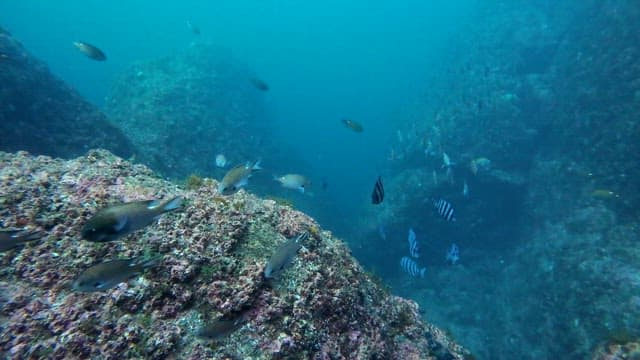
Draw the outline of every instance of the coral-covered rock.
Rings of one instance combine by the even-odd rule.
[[[205,179],[202,187],[187,191],[156,176],[145,167],[131,164],[105,151],[91,151],[84,157],[66,161],[21,152],[16,154],[0,153],[1,222],[4,227],[39,228],[48,234],[43,240],[0,254],[0,307],[0,353],[11,359],[34,358],[173,358],[338,359],[463,359],[467,352],[434,327],[422,322],[415,302],[392,296],[373,282],[350,255],[346,246],[306,215],[270,200],[262,200],[243,191],[228,197],[220,197],[215,180]],[[80,230],[85,221],[99,209],[111,203],[152,198],[164,198],[179,195],[186,199],[183,209],[163,215],[152,225],[115,242],[93,243],[80,239]],[[103,292],[77,294],[69,285],[78,274],[90,265],[114,258],[139,256],[150,253],[162,253],[164,257],[160,264],[143,275]],[[264,266],[273,251],[286,239],[304,231],[310,232],[291,266],[275,279],[266,280],[263,275]],[[196,334],[207,322],[222,319],[236,319],[238,324],[212,341],[201,339]]]

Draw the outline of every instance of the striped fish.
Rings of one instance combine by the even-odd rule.
[[[371,197],[372,201],[372,204],[377,204],[375,205],[382,203],[382,202],[384,198],[384,190],[383,186],[382,179],[379,175],[374,186]]]
[[[435,208],[439,215],[443,217],[446,221],[456,221],[456,219],[454,215],[454,210],[451,204],[447,201],[443,199],[437,199],[439,200],[434,200],[433,204]]]
[[[418,243],[416,239],[416,235],[412,228],[410,228],[408,233],[409,251],[410,255],[414,258],[418,258],[420,254],[420,248]]]
[[[426,268],[419,268],[416,262],[409,257],[405,256],[401,259],[400,263],[401,267],[405,272],[414,277],[419,277],[423,278],[425,276]]]

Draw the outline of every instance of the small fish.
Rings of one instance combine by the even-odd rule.
[[[418,277],[424,278],[426,270],[426,268],[419,268],[419,267],[415,261],[409,257],[406,256],[402,257],[402,258],[400,263],[401,267],[405,272],[414,277]]]
[[[469,196],[469,187],[465,178],[463,185],[463,188],[462,193],[465,198],[468,198]]]
[[[438,179],[437,173],[435,169],[432,172],[432,177],[434,184],[435,185],[437,186],[439,184]]]
[[[256,77],[252,77],[251,79],[250,77],[250,82],[258,89],[265,92],[269,90],[269,87],[267,83],[260,79]]]
[[[477,158],[470,161],[469,166],[470,171],[476,176],[478,172],[483,171],[487,171],[489,170],[491,166],[491,162],[489,159],[482,157],[478,158]]]
[[[72,43],[78,50],[88,57],[94,60],[99,61],[104,61],[107,59],[105,53],[101,50],[95,46],[85,42],[77,41]]]
[[[156,200],[137,201],[119,204],[102,209],[95,214],[84,226],[81,232],[83,238],[90,241],[99,242],[113,241],[145,227],[150,224],[161,215],[166,212],[178,209],[182,204],[182,197],[175,197],[163,202]]]
[[[433,205],[437,211],[439,215],[443,217],[446,221],[456,221],[456,218],[454,216],[454,210],[451,204],[447,201],[443,199],[433,200]]]
[[[280,182],[283,187],[290,189],[297,190],[302,193],[304,193],[306,188],[312,183],[306,178],[302,175],[296,174],[289,174],[278,177],[274,175],[274,180]]]
[[[197,332],[197,336],[209,340],[214,340],[218,341],[223,339],[244,325],[244,320],[241,315],[234,319],[224,319],[220,318],[209,322],[203,325]]]
[[[364,129],[362,125],[357,122],[353,120],[347,119],[342,119],[341,122],[348,128],[355,132],[359,133],[363,132]]]
[[[161,261],[164,255],[158,255],[151,258],[144,258],[140,257],[128,259],[112,260],[95,265],[85,270],[74,282],[72,287],[75,291],[84,292],[94,292],[107,290],[117,285],[143,273],[145,269],[155,266]]]
[[[40,231],[27,230],[21,229],[23,230],[0,230],[0,252],[4,252],[19,246],[23,246],[25,243],[33,241],[38,240],[43,237],[44,233]]]
[[[187,21],[186,23],[189,30],[196,35],[200,35],[200,28],[194,24],[190,21]]]
[[[592,197],[602,199],[609,199],[621,197],[619,195],[612,191],[605,189],[595,189],[591,194]]]
[[[381,223],[378,227],[378,233],[381,239],[385,241],[386,241],[387,237],[385,226],[382,224]]]
[[[410,227],[408,234],[409,252],[412,258],[418,258],[420,255],[420,248],[418,243],[416,239],[416,235],[413,229],[411,228]]]
[[[381,176],[378,176],[377,180],[374,186],[371,197],[372,201],[372,204],[376,205],[382,203],[382,202],[384,198],[384,189],[382,180]]]
[[[260,170],[260,160],[253,163],[248,162],[243,165],[238,165],[228,171],[221,181],[218,187],[218,193],[225,195],[230,195],[234,193],[244,186],[248,184],[248,181],[251,176],[253,171]]]
[[[227,161],[226,157],[222,154],[218,154],[215,159],[215,163],[217,167],[222,168],[226,167]]]
[[[451,160],[447,153],[444,152],[442,153],[443,157],[443,163],[442,168],[450,169],[455,163],[451,161]]]
[[[454,243],[453,243],[450,248],[448,252],[446,252],[446,255],[445,260],[451,262],[452,265],[455,265],[459,259],[459,250],[458,246]]]
[[[298,251],[302,246],[301,242],[307,239],[309,235],[307,232],[303,232],[295,238],[290,239],[278,247],[267,263],[264,272],[264,278],[269,279],[276,277],[290,265],[297,254]]]

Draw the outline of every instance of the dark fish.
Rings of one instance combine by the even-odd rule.
[[[243,165],[238,165],[228,171],[218,185],[218,192],[223,195],[230,195],[234,193],[244,186],[248,184],[249,179],[254,171],[263,169],[260,166],[260,159],[253,163],[248,162]]]
[[[406,256],[402,257],[402,258],[400,263],[401,267],[405,272],[414,277],[423,277],[425,276],[426,268],[419,268],[419,267],[415,261],[410,258]]]
[[[191,22],[192,21],[187,21],[187,26],[191,32],[195,34],[196,35],[200,35],[200,28],[196,25]]]
[[[371,203],[376,205],[382,203],[382,202],[384,198],[384,189],[382,179],[379,175],[374,186],[371,197],[372,201],[373,202]]]
[[[19,246],[23,246],[25,243],[37,240],[41,238],[45,234],[39,231],[19,230],[0,230],[0,253],[14,248]]]
[[[355,132],[361,133],[364,130],[362,125],[357,122],[353,120],[347,119],[342,119],[341,122],[347,127]]]
[[[228,320],[220,318],[209,322],[200,328],[197,332],[197,336],[209,340],[220,340],[226,337],[236,330],[240,328],[244,323],[244,319],[240,316],[236,318]]]
[[[416,235],[412,228],[410,228],[408,234],[409,250],[411,257],[416,258],[420,257],[420,248],[416,238]]]
[[[435,208],[439,215],[443,217],[446,221],[456,221],[456,218],[454,216],[454,210],[451,204],[447,201],[443,199],[438,199],[433,202],[433,204]]]
[[[90,241],[101,242],[112,241],[145,227],[150,224],[162,214],[169,211],[179,208],[182,204],[182,197],[175,197],[163,202],[156,200],[151,200],[130,202],[108,207],[99,211],[86,223],[81,232],[83,238]]]
[[[81,41],[77,41],[72,44],[78,49],[78,50],[88,57],[94,60],[99,61],[104,61],[107,59],[105,53],[101,50],[95,46]]]
[[[269,87],[267,83],[260,79],[255,77],[251,77],[253,78],[250,78],[251,83],[258,89],[262,91],[268,91],[269,89]]]
[[[104,291],[143,273],[145,269],[152,267],[158,264],[163,256],[158,255],[151,258],[137,258],[114,260],[101,263],[93,266],[85,270],[74,282],[72,287],[75,291],[84,292],[89,292]]]
[[[264,271],[264,277],[268,279],[276,277],[291,264],[301,246],[301,242],[308,238],[308,233],[304,232],[295,238],[291,239],[280,245],[268,262]]]

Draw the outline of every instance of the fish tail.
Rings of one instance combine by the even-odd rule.
[[[135,263],[134,265],[142,271],[142,270],[153,267],[160,263],[162,260],[164,256],[163,254],[158,254],[153,256],[140,259],[140,261]]]
[[[251,169],[252,170],[262,170],[262,169],[261,165],[260,167],[261,159],[258,159],[257,161],[253,163],[254,164],[250,167]]]
[[[174,210],[182,206],[183,198],[179,196],[177,196],[165,202],[161,207],[163,212]]]

